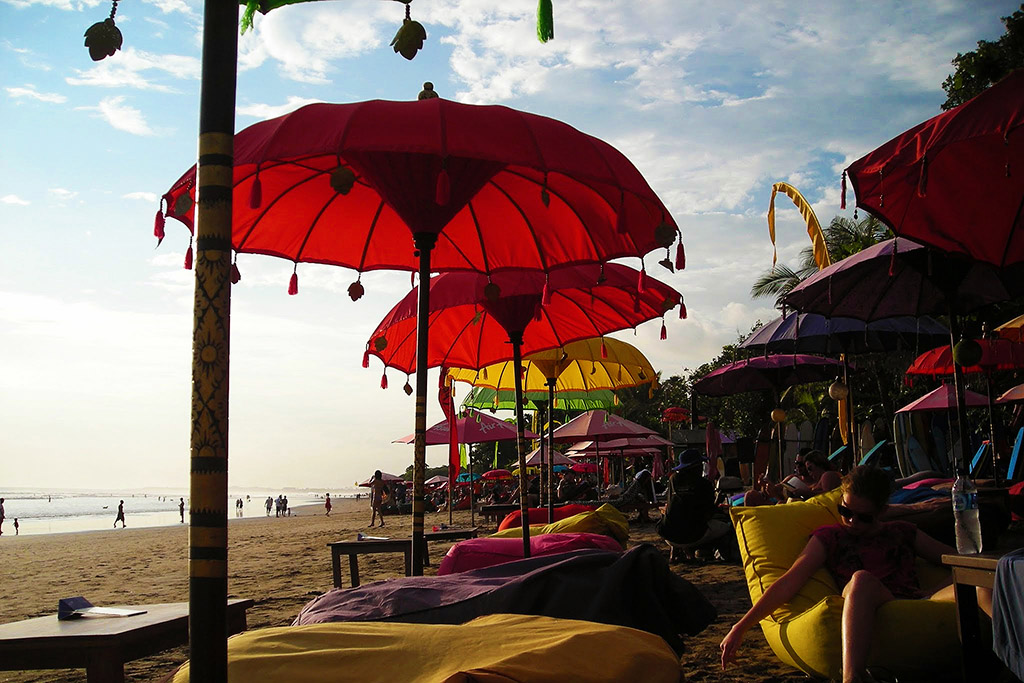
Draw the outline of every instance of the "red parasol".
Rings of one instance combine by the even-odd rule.
[[[429,289],[431,298],[429,324],[432,331],[427,358],[428,367],[444,366],[476,369],[512,359],[517,336],[522,356],[631,327],[663,315],[681,302],[681,296],[672,288],[625,265],[609,264],[559,268],[548,274],[535,271],[506,271],[490,276],[475,273],[449,273],[432,278]],[[416,371],[416,287],[398,303],[379,324],[367,344],[365,367],[370,354],[379,357],[385,365],[409,374]],[[640,278],[644,280],[642,292],[636,289]]]
[[[602,410],[593,410],[582,414],[555,430],[554,437],[556,441],[607,441],[615,439],[643,436],[659,436],[655,431],[621,417]]]
[[[895,233],[951,253],[957,253],[1001,267],[1024,261],[1024,104],[1024,69],[1018,69],[968,102],[917,125],[854,162],[845,170],[856,193],[857,205],[884,221]]]
[[[469,444],[517,439],[517,428],[512,424],[478,411],[469,411],[456,420],[458,443]],[[444,420],[429,428],[426,433],[426,445],[440,445],[449,443],[450,432],[448,420]],[[411,434],[392,442],[408,444],[414,443],[415,434]],[[538,439],[538,435],[532,432],[526,431],[524,435],[526,439]]]
[[[950,385],[943,385],[896,411],[897,413],[902,412],[941,410],[957,410],[957,402],[954,387]],[[987,397],[967,389],[964,394],[964,406],[969,407],[981,407],[987,405]]]
[[[514,478],[512,474],[508,469],[497,469],[495,470],[490,470],[484,473],[481,478],[485,480],[506,480]]]
[[[298,293],[298,262],[344,265],[360,272],[377,269],[417,270],[423,283],[436,271],[470,270],[492,274],[510,268],[550,269],[561,265],[600,262],[627,256],[641,257],[658,247],[670,248],[679,233],[671,216],[634,166],[616,149],[561,122],[499,106],[474,106],[434,98],[408,102],[374,101],[341,105],[313,104],[284,116],[250,126],[223,145],[212,144],[200,154],[203,165],[232,168],[230,177],[207,182],[199,199],[212,213],[227,205],[231,232],[196,244],[200,252],[219,258],[228,250],[277,256],[295,262],[288,293]],[[162,198],[167,213],[193,230],[197,183],[195,167],[184,174]],[[414,574],[422,572],[424,442],[415,444],[412,529]],[[425,355],[430,287],[420,289],[418,337]],[[416,379],[417,406],[425,406],[427,393],[426,362]],[[210,384],[227,389],[227,359]],[[426,408],[416,412],[416,433],[426,429]],[[226,433],[227,396],[216,405],[225,415],[216,426]],[[229,298],[230,289],[212,280],[205,285]],[[348,290],[354,300],[364,289],[358,279]],[[674,267],[686,266],[680,239]],[[158,213],[154,233],[163,239],[163,215]],[[215,316],[205,323],[219,330]],[[232,282],[241,277],[232,265]],[[192,265],[190,244],[185,265]]]
[[[981,351],[980,360],[971,366],[961,366],[964,374],[1018,369],[1024,367],[1024,344],[1003,339],[992,340],[980,339],[976,341]],[[941,376],[953,374],[953,354],[950,346],[946,345],[926,352],[917,357],[905,373],[909,375]]]

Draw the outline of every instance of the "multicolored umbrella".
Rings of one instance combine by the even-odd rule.
[[[845,209],[845,181],[848,176],[856,195],[857,205],[885,222],[894,232],[947,252],[966,255],[971,259],[1001,266],[1024,262],[1024,175],[1020,167],[1024,156],[1024,69],[1018,69],[968,102],[917,125],[854,162],[844,172],[843,205]]]
[[[693,387],[696,392],[709,396],[725,396],[759,390],[771,390],[777,393],[790,386],[833,379],[842,368],[842,364],[830,358],[800,354],[778,354],[765,357],[758,357],[734,362],[721,367],[709,373],[694,383]]]
[[[841,317],[828,318],[814,313],[797,313],[779,317],[760,327],[740,344],[739,348],[770,354],[799,353],[816,354],[857,354],[898,350],[903,349],[926,350],[949,342],[949,330],[931,317],[924,316],[918,317],[905,316],[878,320],[868,323],[853,318]]]
[[[295,262],[287,291],[298,293],[298,263],[343,265],[361,272],[377,269],[416,270],[424,283],[432,272],[469,270],[492,274],[511,268],[551,269],[564,265],[643,256],[656,248],[670,249],[679,232],[667,210],[634,166],[612,146],[555,120],[499,106],[474,106],[433,98],[409,102],[373,101],[349,104],[313,104],[286,115],[248,127],[227,140],[221,128],[200,147],[201,158],[220,175],[209,175],[199,200],[209,209],[211,232],[198,242],[202,297],[197,295],[195,334],[194,401],[203,413],[195,418],[193,449],[199,451],[205,438],[226,454],[228,360],[223,352],[214,364],[198,355],[203,349],[228,348],[230,285],[241,277],[236,264],[226,267],[230,252],[274,255]],[[163,195],[153,232],[162,240],[165,214],[194,229],[198,182],[194,166]],[[414,574],[422,571],[424,441],[415,444],[412,528]],[[419,337],[425,358],[430,287],[421,287]],[[194,502],[219,510],[226,485],[226,465],[217,486],[204,485],[215,495]],[[426,406],[427,362],[421,361],[416,384],[417,405]],[[426,432],[426,409],[416,413],[416,433]],[[353,300],[364,294],[359,278],[348,289]],[[681,238],[677,245],[675,268],[685,267]],[[230,236],[218,211],[217,206],[229,208]],[[197,546],[220,554],[227,545]],[[192,265],[192,245],[186,255],[186,268]]]
[[[556,410],[583,411],[594,409],[609,409],[619,402],[611,390],[596,390],[594,391],[567,391],[556,394],[555,405]],[[491,410],[514,410],[516,405],[514,389],[497,391],[490,388],[473,386],[460,404],[464,407]],[[537,411],[538,407],[533,401],[547,401],[549,392],[544,391],[524,391],[524,409]]]
[[[497,469],[495,470],[490,470],[484,473],[481,478],[484,480],[506,480],[514,478],[512,474],[508,469]]]

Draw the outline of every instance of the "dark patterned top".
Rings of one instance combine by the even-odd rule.
[[[922,594],[915,567],[916,554],[915,545],[917,527],[911,523],[900,521],[884,522],[878,532],[868,535],[853,534],[848,528],[841,525],[831,525],[818,528],[812,533],[826,548],[826,566],[842,589],[857,570],[866,570],[880,580],[896,598],[920,598]]]

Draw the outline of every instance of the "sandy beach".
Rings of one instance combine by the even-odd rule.
[[[186,526],[16,537],[5,534],[0,540],[0,585],[4,586],[0,609],[0,623],[53,614],[59,598],[82,594],[97,605],[134,604],[188,601]],[[329,518],[318,505],[297,508],[289,518],[254,516],[229,522],[230,564],[229,595],[255,600],[255,606],[248,614],[249,629],[288,625],[308,601],[331,588],[330,557],[326,542],[354,538],[357,532],[406,537],[409,533],[407,517],[390,517],[385,529],[368,529],[369,513],[367,500],[339,499]],[[802,674],[778,662],[758,632],[750,633],[738,664],[723,674],[718,664],[718,642],[750,604],[740,564],[713,563],[703,566],[673,565],[674,570],[697,586],[718,609],[719,618],[701,634],[687,641],[688,648],[682,659],[687,681],[785,681],[806,679]],[[127,664],[125,677],[130,681],[159,681],[187,658],[187,648],[182,647]],[[363,583],[403,575],[400,555],[368,555],[360,558],[360,572]],[[85,670],[54,670],[50,671],[0,672],[0,682],[31,682],[86,681]],[[651,524],[641,524],[631,523],[631,543],[652,542],[663,548]],[[449,544],[431,544],[432,566],[425,571],[432,574]],[[427,527],[448,522],[447,512],[427,515]],[[468,527],[469,513],[456,513],[455,524]]]

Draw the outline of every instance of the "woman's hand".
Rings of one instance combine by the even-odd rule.
[[[741,628],[738,622],[732,628],[720,644],[721,653],[721,665],[724,672],[728,664],[735,660],[738,651],[742,643],[746,630]]]

